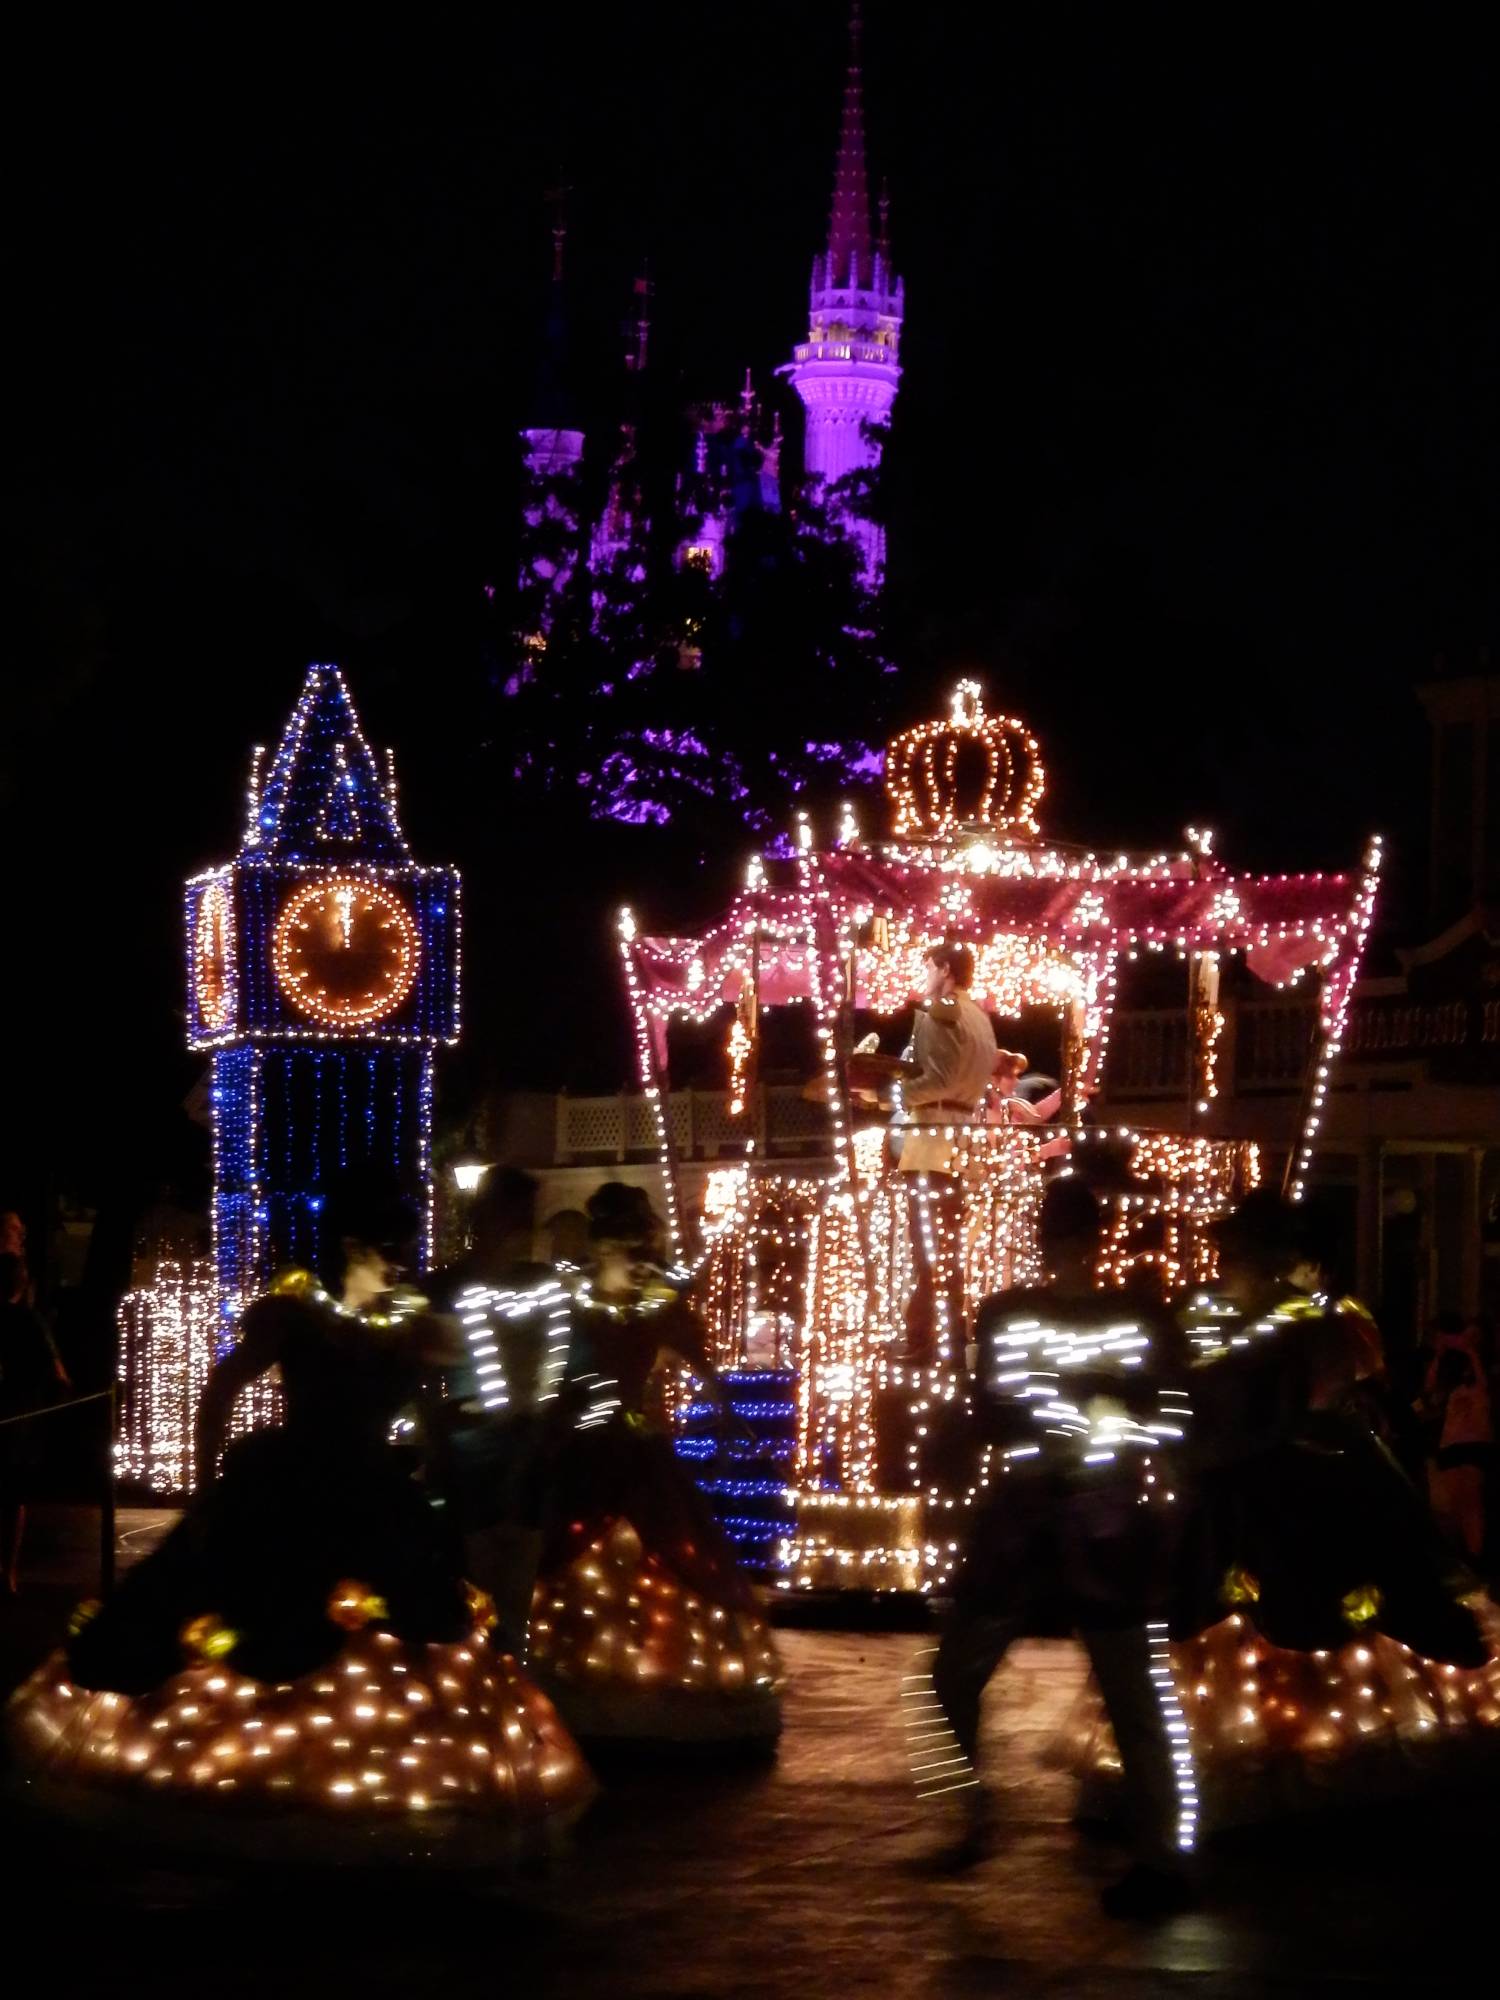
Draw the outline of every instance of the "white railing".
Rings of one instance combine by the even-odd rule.
[[[826,1152],[829,1141],[826,1111],[804,1100],[798,1084],[763,1086],[745,1120],[730,1117],[727,1092],[676,1091],[669,1100],[674,1147],[681,1160],[733,1159],[743,1154],[747,1134],[753,1133],[761,1158],[802,1158]],[[1229,1002],[1216,1057],[1220,1099],[1297,1092],[1304,1084],[1316,1016],[1311,999],[1266,999]],[[1185,1008],[1123,1010],[1113,1021],[1104,1069],[1102,1107],[1185,1099],[1188,1087],[1188,1024]],[[1415,1006],[1376,998],[1355,1002],[1344,1044],[1344,1062],[1409,1051],[1414,1054],[1500,1041],[1500,1002]],[[605,1097],[560,1097],[556,1105],[555,1154],[557,1163],[654,1159],[657,1139],[649,1104],[638,1093]]]
[[[814,1156],[827,1151],[830,1140],[825,1108],[805,1100],[799,1085],[763,1087],[754,1094],[745,1117],[731,1117],[727,1091],[684,1091],[672,1093],[668,1101],[669,1127],[676,1156],[685,1161],[741,1158],[751,1136],[760,1155],[782,1159]],[[654,1159],[657,1151],[656,1126],[649,1101],[635,1092],[611,1096],[557,1097],[555,1159],[560,1164]]]
[[[1314,1008],[1305,1001],[1247,1001],[1225,1007],[1225,1027],[1218,1046],[1218,1076],[1221,1095],[1297,1090],[1304,1079],[1315,1018]],[[1121,1102],[1184,1097],[1188,1088],[1188,1022],[1185,1008],[1126,1011],[1117,1016],[1112,1026],[1103,1080],[1105,1098]]]
[[[894,348],[865,342],[845,340],[800,343],[795,350],[795,361],[802,362],[834,360],[897,367],[897,355]]]

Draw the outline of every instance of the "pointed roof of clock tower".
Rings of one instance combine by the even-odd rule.
[[[397,817],[391,757],[379,760],[364,736],[343,676],[336,665],[311,665],[298,702],[268,770],[258,764],[251,790],[249,818],[242,853],[277,859],[402,861],[410,854]]]

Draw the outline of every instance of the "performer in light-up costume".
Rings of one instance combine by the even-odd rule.
[[[470,1248],[458,1264],[437,1276],[433,1287],[461,1330],[464,1361],[448,1371],[431,1476],[463,1541],[467,1575],[493,1598],[505,1643],[518,1659],[526,1656],[531,1599],[541,1552],[552,1467],[576,1417],[588,1417],[591,1397],[596,1421],[617,1405],[610,1385],[571,1385],[565,1397],[577,1269],[535,1261],[532,1254],[534,1183],[513,1169],[493,1168],[486,1177],[470,1210]]]
[[[1220,1288],[1186,1298],[1182,1320],[1198,1358],[1191,1373],[1196,1491],[1181,1548],[1171,1613],[1171,1662],[1202,1784],[1206,1825],[1221,1826],[1309,1808],[1325,1801],[1402,1792],[1429,1773],[1429,1756],[1452,1744],[1472,1771],[1482,1731],[1500,1729],[1500,1615],[1441,1542],[1423,1501],[1376,1432],[1368,1389],[1379,1368],[1379,1332],[1357,1301],[1298,1292],[1290,1280],[1299,1255],[1294,1217],[1274,1196],[1256,1196],[1219,1227]],[[1116,1760],[1091,1697],[1072,1729],[1085,1781],[1109,1773]]]
[[[576,1289],[566,1396],[573,1421],[549,1474],[545,1542],[531,1625],[531,1655],[538,1678],[580,1735],[588,1739],[685,1740],[771,1744],[779,1733],[781,1671],[773,1640],[730,1543],[674,1454],[668,1437],[650,1422],[651,1384],[662,1355],[692,1371],[704,1393],[723,1407],[723,1389],[707,1353],[700,1324],[661,1265],[660,1225],[640,1190],[610,1182],[590,1200],[591,1260]]]
[[[1105,1898],[1122,1912],[1176,1907],[1188,1898],[1184,1861],[1196,1843],[1198,1802],[1186,1731],[1166,1660],[1167,1610],[1179,1509],[1175,1470],[1190,1423],[1183,1351],[1169,1322],[1093,1289],[1092,1261],[1098,1226],[1097,1203],[1079,1181],[1057,1181],[1044,1201],[1041,1228],[1049,1285],[1003,1293],[983,1304],[978,1317],[980,1423],[992,1442],[987,1487],[969,1535],[951,1614],[932,1666],[930,1698],[918,1680],[910,1702],[912,1763],[925,1796],[957,1789],[968,1807],[968,1830],[954,1859],[965,1864],[983,1852],[984,1812],[976,1765],[982,1691],[1014,1641],[1024,1635],[1080,1635],[1120,1742],[1131,1797],[1135,1867]]]
[[[231,1444],[220,1476],[64,1651],[45,1663],[8,1705],[6,1731],[34,1798],[66,1814],[117,1813],[133,1837],[168,1817],[173,1837],[237,1847],[263,1839],[318,1860],[387,1853],[407,1859],[453,1846],[467,1859],[544,1850],[586,1805],[593,1786],[579,1752],[547,1700],[491,1641],[492,1608],[465,1580],[442,1517],[391,1433],[403,1410],[421,1407],[424,1374],[451,1358],[451,1324],[390,1292],[415,1215],[332,1199],[324,1229],[340,1271],[328,1288],[310,1271],[287,1271],[244,1314],[240,1341],[210,1377],[201,1412],[201,1465],[214,1466],[233,1400],[273,1366],[282,1373],[284,1421]]]

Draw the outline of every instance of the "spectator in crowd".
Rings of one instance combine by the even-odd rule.
[[[1447,1531],[1477,1564],[1483,1556],[1486,1537],[1486,1516],[1495,1455],[1494,1398],[1483,1330],[1477,1319],[1466,1319],[1455,1311],[1438,1314],[1428,1340],[1429,1357],[1417,1409],[1424,1426],[1429,1494],[1433,1510]]]
[[[42,1444],[38,1425],[21,1420],[42,1407],[55,1394],[72,1386],[48,1327],[32,1303],[25,1257],[14,1247],[0,1252],[0,1593],[15,1597],[19,1589],[19,1562],[29,1497]]]

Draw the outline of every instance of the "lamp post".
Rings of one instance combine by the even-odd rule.
[[[473,1215],[475,1199],[490,1168],[490,1163],[478,1160],[471,1154],[462,1154],[454,1161],[451,1168],[452,1180],[457,1193],[456,1233],[462,1253],[467,1253],[472,1246]]]

